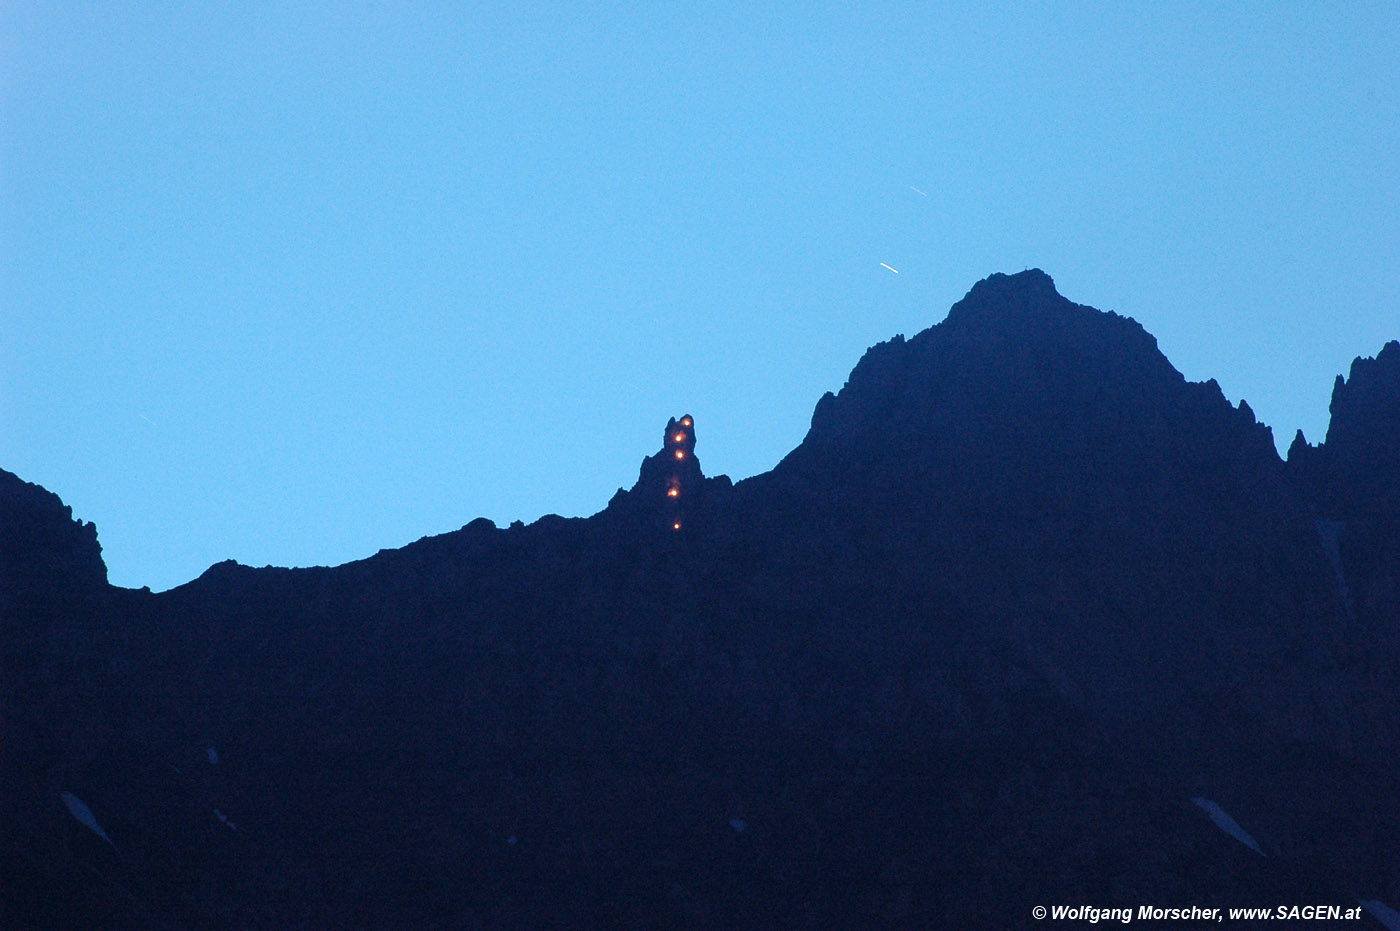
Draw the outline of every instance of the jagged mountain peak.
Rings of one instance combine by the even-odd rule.
[[[1389,341],[1375,357],[1359,357],[1353,360],[1348,378],[1337,375],[1330,407],[1331,418],[1326,443],[1333,446],[1383,447],[1388,450],[1400,444],[1400,341]]]
[[[943,322],[919,334],[913,341],[928,337],[932,331],[964,331],[968,337],[994,345],[1005,342],[1054,343],[1069,337],[1094,337],[1096,342],[1115,340],[1120,351],[1157,354],[1156,340],[1134,319],[1073,302],[1059,293],[1051,276],[1037,268],[1013,274],[995,273],[976,283],[963,298],[953,305]]]
[[[1159,350],[1156,340],[1136,320],[1073,302],[1060,295],[1049,275],[1035,268],[1013,275],[995,274],[976,284],[942,321],[907,340],[899,336],[868,349],[840,392],[826,394],[817,404],[805,445],[826,450],[883,436],[902,449],[910,440],[982,432],[999,445],[1035,444],[1050,450],[1075,442],[1121,453],[1147,433],[1188,446],[1199,419],[1240,432],[1262,457],[1277,459],[1268,427],[1257,424],[1248,406],[1231,407],[1215,382],[1188,383]]]
[[[0,578],[26,585],[41,586],[60,580],[64,583],[106,584],[107,575],[95,524],[74,519],[71,507],[63,503],[59,496],[36,484],[30,483],[7,471],[0,470]]]
[[[1393,537],[1400,500],[1400,342],[1390,340],[1375,357],[1359,357],[1353,360],[1348,377],[1336,376],[1330,407],[1331,416],[1325,441],[1313,448],[1299,432],[1289,450],[1288,465],[1293,481],[1312,502],[1319,516],[1352,523],[1348,536],[1372,535],[1378,539]],[[1400,603],[1400,593],[1384,596]]]
[[[732,485],[727,476],[706,478],[695,450],[697,441],[694,418],[689,413],[669,419],[664,431],[661,449],[643,460],[637,481],[630,490],[618,489],[604,514],[624,514],[643,519],[673,533],[691,529],[692,517],[700,511],[703,503],[712,502],[715,494],[728,490]]]
[[[1070,305],[1069,301],[1059,294],[1052,277],[1038,267],[1013,274],[994,273],[976,283],[962,300],[955,304],[948,315],[950,320],[958,320],[964,315],[986,308],[1002,311],[1007,309],[1026,310],[1045,310],[1059,304]]]

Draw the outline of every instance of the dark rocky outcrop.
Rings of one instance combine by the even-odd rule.
[[[980,281],[938,326],[870,348],[841,391],[819,400],[806,439],[770,472],[735,484],[701,471],[693,417],[674,418],[634,484],[595,516],[498,528],[488,520],[333,569],[255,569],[228,562],[160,596],[108,587],[93,533],[43,490],[0,475],[5,650],[3,792],[3,924],[30,927],[1021,927],[1035,905],[1245,905],[1399,899],[1400,802],[1394,790],[1395,540],[1396,343],[1339,381],[1327,443],[1296,442],[1286,464],[1246,404],[1231,406],[1214,383],[1186,382],[1136,321],[1068,302],[1040,270]],[[1266,857],[1216,827],[1196,797],[1224,807]],[[67,791],[90,805],[112,844],[82,826],[59,799]]]
[[[630,491],[618,489],[602,518],[604,523],[623,520],[653,529],[693,535],[704,525],[706,516],[718,507],[732,485],[728,476],[705,477],[698,457],[695,453],[696,436],[693,418],[687,414],[669,420],[664,432],[662,450],[643,460],[638,480]]]
[[[1325,442],[1312,448],[1299,431],[1290,448],[1287,462],[1290,480],[1306,502],[1344,602],[1348,623],[1355,631],[1352,640],[1357,655],[1351,695],[1358,708],[1387,708],[1387,697],[1400,689],[1400,554],[1400,341],[1387,343],[1375,357],[1355,359],[1348,378],[1337,376],[1330,405],[1331,419]],[[1373,714],[1374,743],[1385,748],[1400,745],[1400,725],[1394,714]]]
[[[6,581],[10,594],[31,597],[38,592],[62,590],[72,587],[95,587],[106,583],[107,578],[95,525],[73,519],[71,508],[63,504],[58,496],[7,471],[0,470],[0,577]]]
[[[1352,364],[1349,378],[1337,375],[1330,407],[1331,419],[1325,442],[1315,448],[1308,445],[1300,430],[1289,450],[1289,465],[1319,511],[1337,520],[1367,519],[1396,513],[1400,506],[1400,342],[1391,341],[1373,358],[1357,358]]]

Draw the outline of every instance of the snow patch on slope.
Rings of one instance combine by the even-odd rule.
[[[1360,905],[1390,931],[1400,931],[1400,913],[1386,905],[1378,900],[1360,900]]]
[[[1354,613],[1343,571],[1340,553],[1340,537],[1345,528],[1345,522],[1331,520],[1317,519],[1315,525],[1323,550],[1336,575],[1339,592],[1342,599],[1346,615],[1349,620],[1354,620]]]
[[[1265,855],[1256,840],[1247,832],[1226,812],[1214,801],[1199,797],[1193,797],[1189,800],[1204,810],[1216,826],[1262,856]]]
[[[60,793],[60,797],[74,818],[99,836],[115,849],[115,845],[100,825],[91,809],[80,799],[71,793],[66,791]]]

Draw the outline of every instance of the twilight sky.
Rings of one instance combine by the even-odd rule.
[[[0,466],[51,489],[97,527],[114,584],[168,589],[227,557],[254,565],[339,564],[486,516],[498,522],[596,513],[658,447],[667,416],[693,413],[704,470],[738,479],[769,469],[802,438],[821,392],[836,390],[869,344],[932,326],[982,276],[1041,266],[1069,299],[1137,318],[1188,379],[1217,378],[1230,400],[1246,399],[1285,449],[1297,427],[1321,440],[1334,376],[1400,333],[1400,3],[1379,3],[543,4],[300,2],[105,3],[9,0],[0,5]]]

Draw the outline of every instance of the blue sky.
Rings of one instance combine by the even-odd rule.
[[[1388,3],[732,4],[123,3],[10,0],[0,7],[0,466],[54,490],[98,528],[113,583],[167,589],[227,557],[254,565],[339,564],[486,516],[498,522],[596,513],[660,443],[667,416],[693,413],[704,469],[739,479],[768,469],[801,440],[821,392],[838,389],[867,345],[937,323],[974,282],[992,272],[1044,267],[1067,298],[1138,318],[1188,379],[1217,378],[1230,400],[1246,399],[1285,448],[1295,429],[1322,438],[1333,377],[1400,334],[1400,4]]]

